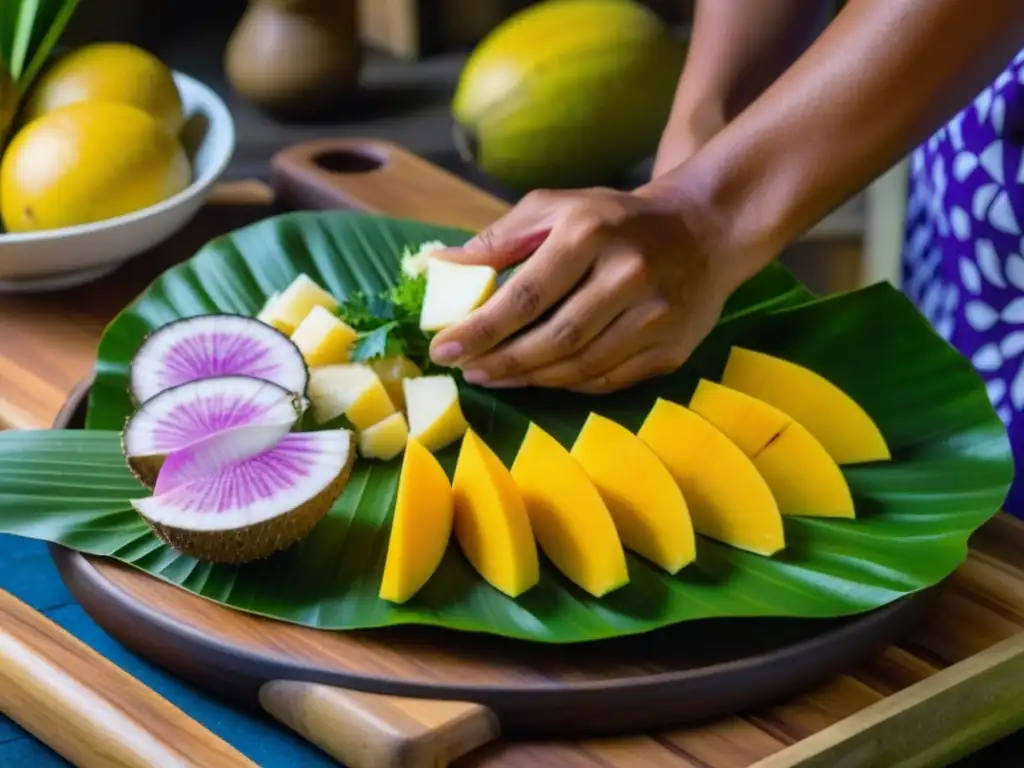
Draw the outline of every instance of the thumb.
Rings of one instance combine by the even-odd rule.
[[[499,271],[523,261],[532,254],[547,237],[551,229],[554,211],[553,207],[544,207],[525,199],[504,216],[480,232],[460,247],[448,248],[431,253],[432,257],[463,264],[488,265]]]

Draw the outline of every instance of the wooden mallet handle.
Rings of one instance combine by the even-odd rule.
[[[172,705],[172,704],[39,613],[6,592],[0,590],[0,711],[80,768],[250,768],[256,764]]]
[[[500,729],[497,717],[487,707],[471,703],[405,698],[365,693],[305,682],[277,681],[264,684],[260,691],[260,702],[268,713],[351,768],[442,768],[458,758],[498,737]]]

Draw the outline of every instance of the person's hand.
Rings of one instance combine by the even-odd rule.
[[[437,364],[459,366],[468,382],[491,387],[539,386],[568,389],[588,393],[608,393],[678,368],[716,323],[727,295],[736,287],[724,258],[716,258],[699,241],[676,206],[642,190],[631,193],[599,188],[575,191],[537,191],[526,196],[513,210],[461,248],[435,254],[460,263],[488,264],[500,270],[522,261],[521,265],[487,302],[458,324],[439,332],[431,342],[431,357]]]

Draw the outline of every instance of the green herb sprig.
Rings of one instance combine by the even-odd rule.
[[[420,330],[419,319],[426,288],[426,278],[422,275],[414,277],[403,273],[398,284],[376,296],[369,297],[360,292],[350,295],[337,311],[338,316],[359,334],[351,352],[351,360],[361,362],[396,355],[406,356],[425,372],[436,367],[429,358],[429,346],[432,335]]]

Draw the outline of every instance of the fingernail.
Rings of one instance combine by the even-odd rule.
[[[437,363],[443,365],[449,365],[455,362],[461,357],[463,350],[461,344],[454,342],[442,343],[435,349],[431,351],[431,358]]]
[[[525,381],[520,378],[510,378],[492,382],[490,382],[487,386],[494,389],[516,388],[524,385]]]
[[[483,384],[487,382],[489,378],[488,374],[484,371],[480,370],[470,370],[463,373],[464,379],[471,384]]]

